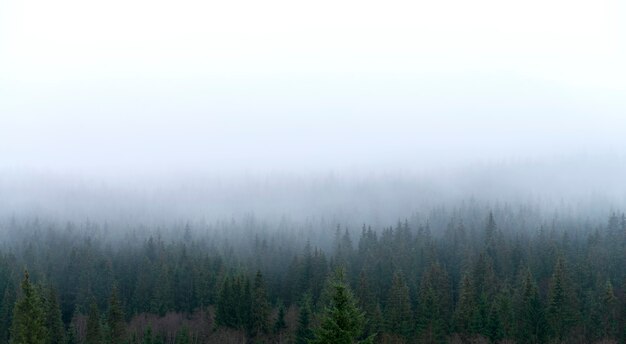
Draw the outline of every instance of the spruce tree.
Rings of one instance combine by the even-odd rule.
[[[522,279],[521,285],[517,293],[516,304],[517,340],[521,343],[539,343],[543,341],[544,325],[544,314],[537,286],[529,269],[527,269]]]
[[[103,338],[102,334],[100,314],[96,303],[92,302],[88,316],[87,321],[87,327],[86,331],[85,344],[102,344],[102,340]]]
[[[311,308],[311,298],[310,294],[305,294],[300,303],[298,319],[298,324],[296,332],[295,344],[308,344],[313,337],[313,333],[311,327],[311,319],[312,315]]]
[[[447,275],[443,269],[437,264],[433,263],[428,271],[423,275],[418,296],[417,324],[418,340],[422,343],[438,343],[443,341],[445,336],[448,332],[449,320],[451,316],[451,298]]]
[[[115,285],[111,291],[111,295],[109,299],[109,307],[107,315],[107,323],[109,332],[110,344],[122,344],[125,339],[125,324],[124,313],[120,301],[118,297],[117,287]]]
[[[267,297],[263,277],[260,271],[257,271],[255,278],[252,294],[251,326],[251,333],[253,336],[261,333],[267,333],[269,326],[269,320],[270,306],[267,300]]]
[[[578,319],[577,300],[570,280],[566,270],[564,258],[560,257],[557,261],[552,278],[550,289],[550,294],[549,303],[547,311],[547,318],[551,333],[552,338],[559,341],[564,341],[567,337],[570,331],[576,323]]]
[[[21,294],[15,304],[12,323],[10,344],[45,344],[47,337],[47,333],[45,325],[45,317],[41,298],[37,291],[31,283],[29,277],[28,271],[25,271],[23,280],[21,284]]]
[[[463,277],[460,287],[460,294],[455,313],[455,330],[465,336],[469,335],[474,333],[472,324],[473,322],[476,304],[474,288],[470,276],[466,273]]]
[[[56,290],[51,288],[45,300],[45,323],[47,330],[47,344],[61,344],[65,343],[65,330],[62,318]]]
[[[319,326],[314,331],[314,339],[309,343],[316,344],[349,344],[367,342],[372,342],[371,338],[359,342],[362,335],[365,320],[363,312],[359,309],[355,300],[345,281],[343,271],[339,271],[331,284],[331,299],[330,303],[324,310]]]
[[[601,329],[604,339],[616,339],[618,323],[618,301],[614,293],[611,282],[607,280],[600,300],[601,314]]]
[[[409,289],[401,272],[396,272],[394,275],[391,288],[389,292],[389,296],[386,308],[386,328],[389,333],[395,334],[403,337],[407,339],[411,337],[413,315],[411,307],[411,302],[409,294]]]

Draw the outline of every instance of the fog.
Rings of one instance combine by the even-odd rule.
[[[625,196],[626,92],[624,5],[618,1],[534,1],[509,5],[493,1],[420,3],[396,1],[383,7],[373,2],[321,2],[311,5],[272,1],[262,6],[252,2],[139,1],[102,3],[67,0],[53,3],[9,0],[0,4],[0,215],[49,216],[58,220],[208,221],[253,215],[268,219],[328,218],[335,222],[387,224],[441,206],[476,200],[493,207],[506,204],[532,204],[553,212],[558,209],[602,216],[624,205]]]

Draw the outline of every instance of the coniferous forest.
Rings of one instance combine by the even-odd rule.
[[[603,220],[576,220],[570,216],[541,216],[531,207],[502,206],[494,208],[472,204],[453,209],[436,209],[424,216],[414,216],[384,228],[361,227],[352,228],[338,224],[299,224],[286,221],[274,226],[252,218],[211,223],[181,223],[169,226],[132,226],[117,234],[107,222],[59,223],[31,217],[11,217],[1,222],[4,237],[0,255],[0,343],[133,344],[248,343],[623,343],[626,339],[626,216],[613,211]]]

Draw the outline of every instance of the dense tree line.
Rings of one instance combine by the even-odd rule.
[[[499,209],[495,214],[484,210],[467,217],[461,212],[446,213],[447,222],[436,211],[423,221],[403,221],[392,227],[375,230],[367,226],[352,231],[342,226],[306,231],[286,228],[273,230],[262,224],[223,223],[219,228],[195,228],[187,223],[168,231],[157,228],[134,228],[123,238],[107,237],[106,224],[57,225],[34,219],[4,221],[2,227],[12,238],[4,241],[0,256],[0,343],[86,343],[176,343],[239,342],[298,343],[443,343],[450,342],[553,343],[626,342],[626,217],[613,213],[605,223],[555,217],[538,222],[513,209]]]

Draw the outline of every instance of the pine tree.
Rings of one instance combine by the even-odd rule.
[[[516,319],[517,323],[517,340],[521,343],[539,343],[543,341],[544,319],[543,309],[537,287],[532,275],[528,268],[523,277],[520,287],[517,293]]]
[[[47,330],[47,344],[61,344],[65,343],[65,330],[62,318],[56,290],[51,288],[48,293],[48,295],[45,300],[45,323]]]
[[[459,299],[455,314],[455,327],[456,331],[465,336],[469,335],[474,333],[472,324],[473,322],[476,304],[474,288],[469,274],[465,274],[461,282]]]
[[[313,337],[313,333],[311,327],[311,298],[310,294],[305,294],[300,304],[299,310],[298,323],[296,333],[295,344],[308,344]]]
[[[547,311],[547,318],[551,333],[552,338],[560,341],[564,341],[571,330],[578,320],[577,301],[568,275],[566,270],[564,258],[558,258],[551,282],[549,303]]]
[[[364,335],[367,337],[374,335],[375,336],[380,332],[383,321],[380,306],[371,288],[365,271],[361,271],[359,278],[359,283],[357,291],[357,295],[359,306],[365,313],[366,319],[366,323],[364,331]]]
[[[417,325],[419,343],[438,343],[444,341],[444,337],[448,332],[449,321],[451,314],[451,298],[449,284],[447,274],[437,263],[433,263],[428,271],[423,275],[418,296]]]
[[[101,321],[99,312],[97,304],[93,302],[90,307],[89,314],[87,320],[87,327],[86,331],[85,344],[102,344],[102,338]]]
[[[409,289],[401,272],[396,272],[394,275],[385,312],[386,328],[388,332],[394,334],[402,336],[407,339],[411,336],[413,315],[411,307],[411,302],[409,294]]]
[[[261,333],[267,333],[269,326],[269,319],[270,307],[267,298],[263,277],[260,271],[257,271],[255,278],[253,289],[252,299],[251,322],[251,333],[253,336]]]
[[[11,338],[10,342],[13,344],[42,344],[46,343],[47,333],[45,326],[45,318],[41,298],[34,287],[30,282],[28,271],[25,271],[23,280],[21,284],[21,294],[15,304],[13,314],[13,318],[11,330]]]
[[[365,342],[372,342],[371,338],[359,342],[359,339],[362,335],[365,320],[363,312],[359,309],[354,298],[345,281],[343,271],[339,271],[331,284],[332,291],[331,302],[324,310],[319,326],[314,331],[314,339],[310,342],[313,344],[349,344]]]
[[[118,297],[117,287],[115,285],[111,291],[111,295],[109,301],[109,307],[107,315],[107,323],[109,332],[110,344],[122,344],[125,339],[125,323],[123,309]]]
[[[617,332],[618,318],[618,302],[613,290],[611,282],[607,280],[605,287],[600,300],[600,304],[602,312],[601,315],[601,327],[602,333],[605,339],[616,339]]]

